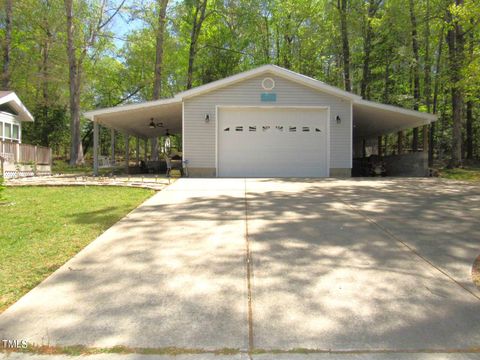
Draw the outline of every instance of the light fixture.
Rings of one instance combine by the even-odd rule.
[[[209,114],[206,114],[205,117],[204,121],[205,119],[205,123],[209,123],[210,119],[210,118]]]
[[[157,127],[162,127],[164,126],[162,122],[155,123],[153,118],[150,119],[149,128],[153,129]]]
[[[337,115],[336,118],[336,123],[339,124],[341,123],[341,119],[339,115]]]

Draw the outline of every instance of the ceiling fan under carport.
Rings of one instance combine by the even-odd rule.
[[[153,116],[151,119],[150,117],[150,121],[148,126],[152,129],[157,128],[163,128],[164,126],[163,122],[159,122],[155,123],[154,120]]]
[[[159,128],[163,128],[164,126],[163,122],[159,122],[155,123],[154,120],[154,118],[151,118],[148,126],[152,129]],[[171,135],[168,128],[167,130],[166,128],[165,135],[167,137]]]

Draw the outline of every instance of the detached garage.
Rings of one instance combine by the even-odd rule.
[[[272,65],[267,65],[186,91],[168,99],[96,110],[85,113],[86,117],[94,121],[95,159],[99,157],[98,144],[98,126],[103,126],[124,133],[126,137],[133,136],[146,141],[168,134],[182,134],[182,159],[191,176],[214,177],[310,177],[351,176],[354,157],[365,156],[367,146],[377,141],[377,150],[381,152],[382,135],[410,128],[427,125],[437,118],[433,115],[363,100],[358,96],[303,75]],[[98,159],[93,167],[98,170]],[[153,150],[149,157],[156,158]],[[137,146],[137,163],[139,155]]]

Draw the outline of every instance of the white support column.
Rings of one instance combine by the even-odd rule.
[[[111,129],[111,162],[112,166],[115,165],[115,130],[113,129]]]
[[[93,118],[94,126],[93,132],[94,138],[93,149],[94,165],[93,172],[94,176],[98,176],[99,163],[98,162],[98,157],[99,133],[99,126],[97,122]]]
[[[140,162],[140,140],[138,136],[136,138],[136,165],[139,166]]]
[[[147,158],[148,146],[148,138],[145,138],[144,143],[144,159],[145,163],[147,162]]]
[[[125,165],[126,171],[128,174],[129,162],[130,158],[129,157],[129,136],[127,133],[125,136]]]
[[[151,160],[156,161],[158,161],[159,157],[158,146],[158,138],[156,137],[151,139]]]

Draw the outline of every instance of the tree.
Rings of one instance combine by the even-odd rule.
[[[417,23],[414,5],[414,0],[409,0],[409,10],[410,14],[412,42],[413,60],[412,73],[413,71],[413,98],[414,100],[413,109],[417,111],[419,110],[420,100],[420,64],[419,47],[418,40]],[[413,129],[413,133],[412,150],[417,152],[418,148],[418,141],[419,131],[418,127]]]
[[[342,51],[343,69],[344,87],[346,91],[351,91],[350,66],[350,48],[348,36],[347,19],[347,6],[348,0],[337,0],[337,8],[339,12],[340,16],[341,33],[342,43]]]
[[[363,45],[363,68],[361,86],[361,96],[366,99],[370,98],[368,87],[371,80],[371,64],[370,64],[373,45],[373,41],[374,31],[372,23],[382,1],[383,0],[368,0],[367,13],[365,17],[365,25]]]
[[[3,55],[3,67],[2,71],[1,82],[2,88],[6,90],[10,89],[11,81],[11,72],[10,68],[11,56],[12,27],[13,8],[12,4],[12,0],[5,0],[5,34],[3,48],[4,48]]]
[[[158,0],[158,22],[156,40],[156,49],[155,72],[155,77],[153,89],[153,99],[156,100],[161,97],[162,83],[163,58],[164,38],[165,32],[166,12],[168,0]]]
[[[449,50],[450,77],[451,85],[451,99],[453,128],[452,129],[452,147],[449,167],[456,167],[460,165],[462,161],[462,122],[464,99],[463,90],[461,82],[463,78],[462,75],[462,70],[464,63],[464,35],[463,28],[457,17],[452,11],[463,5],[463,0],[453,0],[453,2],[447,11],[447,19],[449,27],[447,34],[447,42]]]
[[[190,36],[189,53],[188,58],[187,81],[186,88],[188,89],[192,88],[193,84],[193,78],[194,64],[197,52],[198,41],[201,29],[206,16],[206,12],[207,4],[208,0],[194,0],[193,13]]]
[[[90,10],[83,1],[76,3],[78,7],[87,12],[87,17],[85,27],[80,27],[80,18],[75,18],[73,0],[64,0],[66,14],[67,34],[67,51],[69,67],[69,81],[71,128],[71,139],[70,162],[71,166],[84,163],[81,138],[80,119],[80,107],[82,76],[83,67],[85,59],[89,51],[95,44],[100,33],[111,21],[120,10],[125,2],[125,0],[122,1],[119,6],[113,9],[113,13],[106,18],[108,10],[107,7],[107,0],[102,0],[94,5]],[[80,41],[80,46],[76,45]]]

